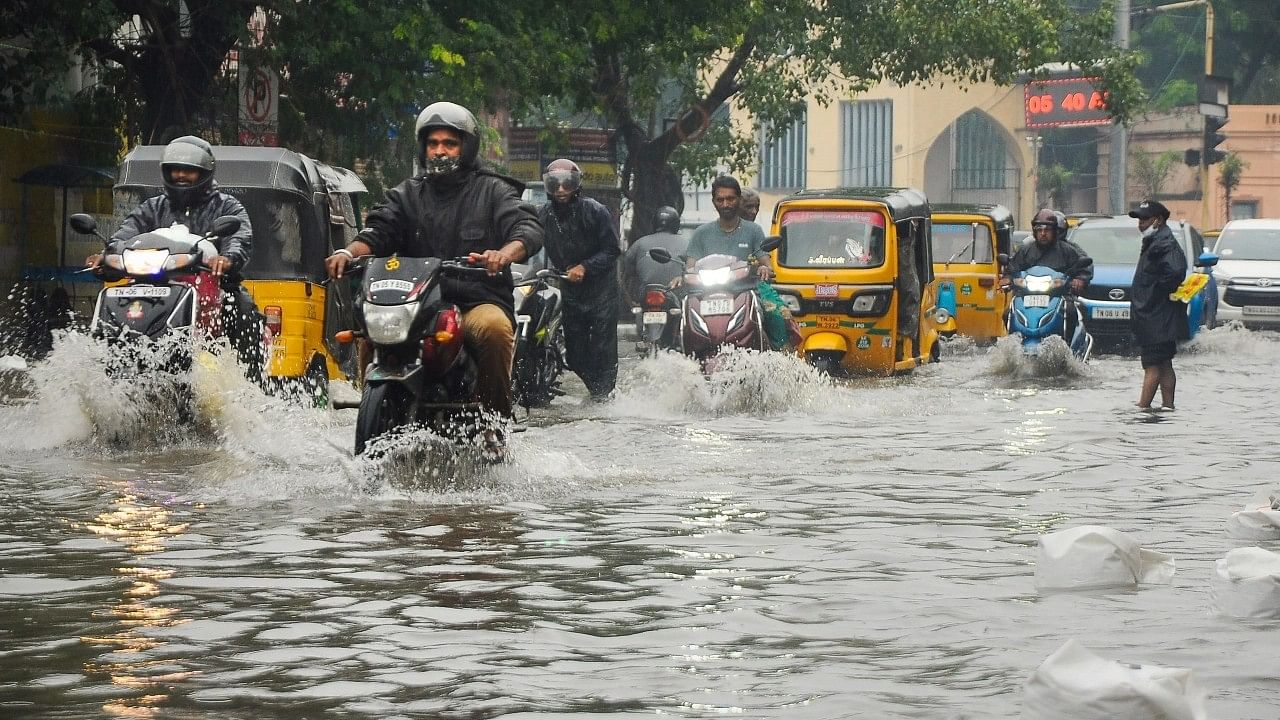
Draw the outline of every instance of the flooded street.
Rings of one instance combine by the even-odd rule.
[[[1280,391],[1280,336],[1219,327],[1177,356],[1178,412],[1141,414],[1133,406],[1142,374],[1136,358],[1104,357],[1044,380],[1008,347],[952,347],[943,362],[906,378],[829,382],[782,355],[740,357],[710,384],[684,358],[624,359],[616,400],[585,405],[580,384],[513,438],[511,463],[491,469],[451,460],[435,473],[421,463],[438,452],[404,450],[377,464],[350,457],[355,412],[302,409],[265,397],[213,367],[201,393],[199,429],[170,432],[160,410],[128,408],[95,368],[93,351],[71,337],[31,371],[4,370],[0,430],[0,718],[523,718],[539,716],[819,718],[1017,718],[1023,709],[1023,683],[1044,659],[1073,637],[1106,659],[1192,668],[1215,720],[1272,720],[1280,703],[1276,623],[1238,621],[1215,612],[1209,590],[1215,562],[1233,548],[1253,544],[1227,535],[1226,520],[1258,491],[1280,486],[1274,399]],[[1033,583],[1039,534],[1084,524],[1108,525],[1177,560],[1173,583],[1130,590],[1039,594]]]

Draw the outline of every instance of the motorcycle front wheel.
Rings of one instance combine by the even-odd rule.
[[[366,385],[360,401],[356,425],[356,434],[354,451],[357,456],[363,454],[367,444],[374,439],[408,423],[409,393],[396,383],[383,383],[375,385]]]

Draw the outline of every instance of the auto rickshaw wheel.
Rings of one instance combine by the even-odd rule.
[[[316,408],[328,408],[330,403],[329,390],[329,381],[326,364],[323,357],[317,356],[311,363],[302,379],[303,397],[310,399]]]

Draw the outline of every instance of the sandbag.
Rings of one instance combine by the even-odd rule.
[[[1280,501],[1271,492],[1263,492],[1258,494],[1240,510],[1234,513],[1228,521],[1228,533],[1235,537],[1255,540],[1280,539]]]
[[[1167,583],[1172,579],[1175,569],[1174,560],[1161,553],[1141,548],[1131,537],[1113,529],[1099,526],[1082,526],[1044,535],[1039,538],[1039,557],[1035,573],[1036,588],[1043,590],[1065,590]]]
[[[1258,547],[1246,547],[1232,550],[1215,564],[1215,576],[1211,585],[1213,601],[1219,612],[1234,617],[1254,619],[1274,619],[1280,617],[1280,555]]]

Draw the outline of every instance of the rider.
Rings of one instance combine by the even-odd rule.
[[[222,315],[224,325],[249,378],[259,381],[262,370],[262,318],[252,298],[240,283],[242,270],[251,258],[253,232],[248,213],[236,198],[218,191],[214,178],[216,162],[210,144],[198,136],[182,136],[169,143],[162,152],[160,163],[164,192],[141,203],[124,220],[111,239],[112,244],[176,224],[185,225],[192,234],[203,235],[211,231],[215,220],[222,216],[237,216],[241,224],[236,233],[217,241],[219,254],[205,261],[213,276],[219,278],[225,299]],[[86,266],[96,268],[101,264],[101,254],[95,254],[86,259]]]
[[[623,276],[629,298],[633,305],[640,303],[645,286],[653,284],[668,285],[680,275],[679,265],[671,263],[659,263],[649,256],[650,249],[663,248],[674,258],[685,253],[690,242],[680,234],[680,214],[674,207],[664,206],[656,210],[654,224],[657,230],[636,240],[623,255]]]
[[[1032,220],[1032,231],[1034,242],[1025,244],[1015,253],[1006,266],[1001,280],[1002,288],[1007,289],[1012,276],[1036,266],[1046,266],[1069,277],[1069,286],[1072,294],[1079,294],[1093,278],[1093,261],[1082,248],[1066,239],[1068,227],[1065,214],[1048,208],[1039,211]],[[1066,313],[1065,335],[1069,340],[1074,332],[1075,313]]]
[[[481,406],[505,418],[512,418],[511,370],[514,353],[513,281],[508,266],[536,254],[543,244],[543,231],[532,209],[520,201],[524,183],[479,166],[480,139],[478,122],[468,109],[450,102],[436,102],[423,109],[415,122],[417,174],[388,191],[384,202],[370,210],[365,227],[347,247],[338,250],[325,261],[330,277],[341,278],[350,261],[364,255],[454,258],[462,255],[488,270],[488,278],[447,277],[440,279],[445,298],[462,308],[465,342],[477,359]],[[500,434],[488,430],[485,441],[496,451],[503,447]]]
[[[593,400],[603,400],[614,390],[617,374],[617,332],[619,296],[616,262],[621,250],[611,212],[597,200],[581,196],[581,171],[575,162],[562,158],[549,163],[543,178],[549,200],[539,209],[538,216],[544,228],[546,253],[553,266],[566,273],[567,284],[563,286],[563,323],[565,334],[566,363],[582,380]]]

